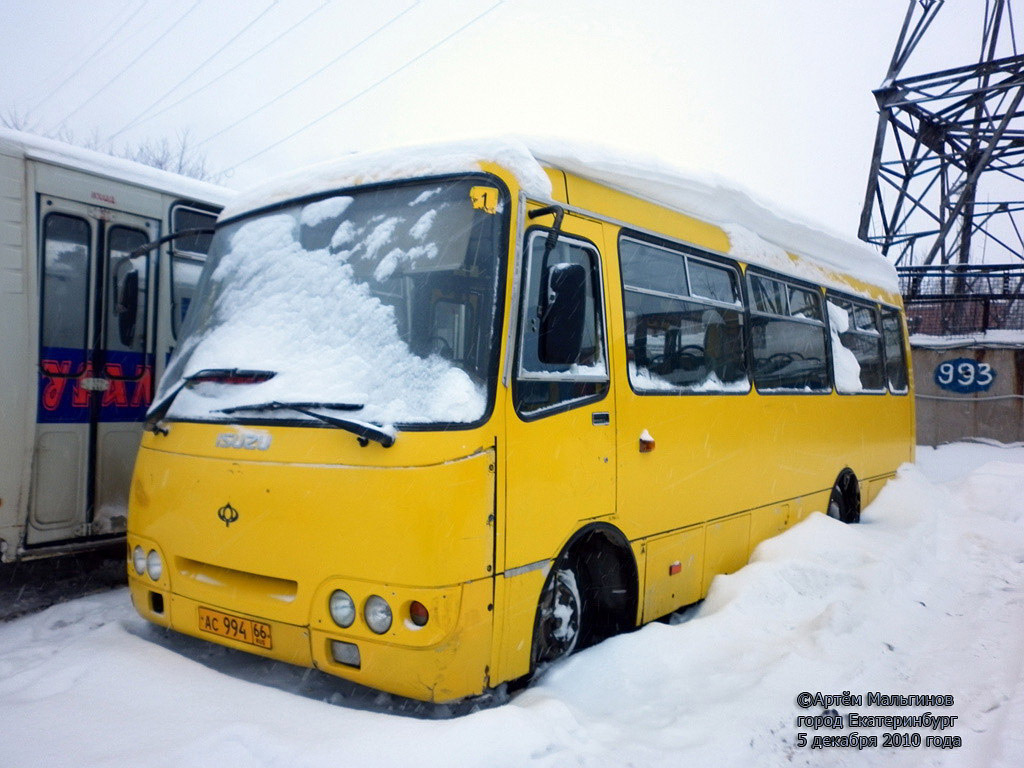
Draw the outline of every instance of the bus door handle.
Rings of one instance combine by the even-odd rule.
[[[610,424],[610,416],[609,412],[592,412],[592,424],[596,426],[606,426]]]

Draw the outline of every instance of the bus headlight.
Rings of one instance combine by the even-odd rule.
[[[133,550],[132,557],[133,566],[138,576],[140,576],[146,571],[146,556],[144,550],[140,545],[136,545]]]
[[[354,621],[356,613],[356,609],[353,601],[347,592],[340,590],[336,590],[331,595],[329,599],[329,611],[333,620],[339,627],[346,628],[350,627]]]
[[[378,634],[384,634],[390,629],[392,622],[392,613],[388,604],[384,598],[376,595],[373,595],[368,598],[364,607],[364,617],[368,625],[372,631]]]
[[[154,581],[158,581],[162,574],[162,562],[158,553],[154,550],[150,550],[146,558],[146,570],[150,578]]]

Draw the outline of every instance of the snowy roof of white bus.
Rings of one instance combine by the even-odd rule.
[[[199,202],[223,205],[235,195],[234,191],[224,187],[155,168],[133,161],[78,147],[59,141],[5,128],[0,128],[0,148],[12,148],[21,156],[66,167],[79,169],[102,176]]]
[[[395,148],[352,154],[288,174],[237,195],[221,213],[221,220],[263,207],[310,194],[383,181],[479,170],[482,163],[493,163],[509,170],[529,197],[551,199],[552,188],[543,166],[564,170],[716,225],[724,230],[730,241],[730,254],[738,259],[826,285],[850,289],[845,276],[894,294],[899,292],[895,268],[879,254],[858,240],[831,232],[765,202],[716,176],[683,171],[654,157],[620,152],[596,145],[550,139],[513,137]],[[802,257],[795,262],[787,253]]]

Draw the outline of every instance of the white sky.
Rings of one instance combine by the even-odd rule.
[[[0,0],[0,113],[17,112],[47,131],[63,124],[80,137],[117,135],[113,143],[145,141],[188,129],[214,172],[234,167],[221,181],[240,189],[292,168],[355,150],[441,139],[512,133],[545,134],[656,154],[678,165],[717,173],[765,198],[852,237],[856,232],[876,126],[876,110],[871,91],[882,81],[907,5],[903,0],[727,0],[377,0],[90,0]],[[904,75],[976,62],[984,0],[949,0]],[[118,134],[155,101],[154,113],[198,89],[178,105]],[[253,156],[322,116],[318,123],[251,160]],[[279,35],[312,11],[309,19],[275,42]],[[301,86],[294,86],[340,56],[339,60]],[[238,38],[204,65],[204,61],[237,34]],[[233,124],[282,94],[281,98],[250,117]],[[109,43],[91,55],[130,17]]]

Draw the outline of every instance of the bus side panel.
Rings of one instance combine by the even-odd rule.
[[[703,581],[705,538],[704,526],[697,526],[679,532],[651,539],[645,544],[646,558],[645,584],[651,585],[644,591],[643,608],[643,621],[649,621],[672,612],[680,606],[695,602],[701,598]]]
[[[0,330],[0,398],[0,443],[3,447],[3,458],[0,462],[0,559],[5,560],[14,558],[23,532],[25,496],[23,487],[30,451],[28,436],[30,427],[26,414],[32,413],[29,404],[29,382],[35,381],[30,369],[28,339],[30,334],[28,300],[30,262],[26,259],[28,232],[25,224],[28,211],[24,160],[18,156],[0,153]]]

